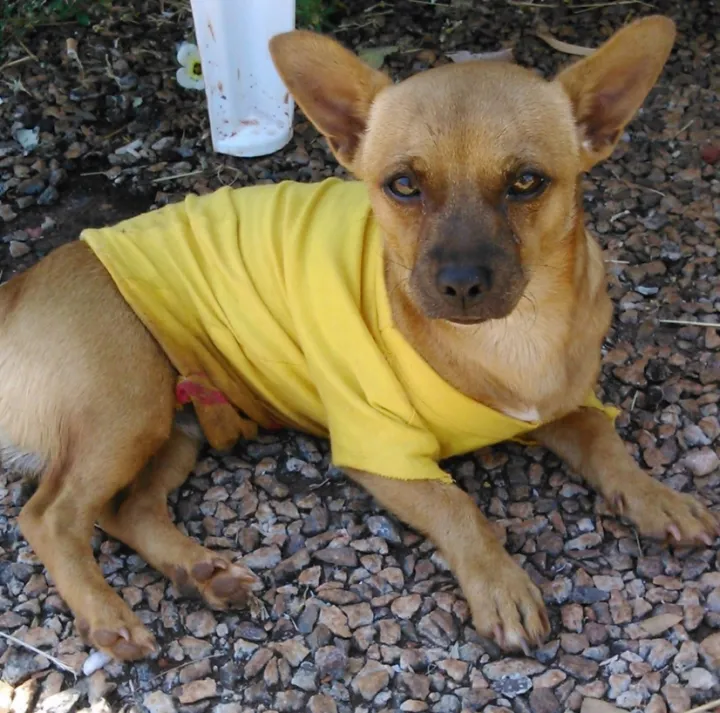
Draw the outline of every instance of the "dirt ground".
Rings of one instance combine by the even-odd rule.
[[[267,620],[254,620],[245,612],[212,613],[198,602],[185,600],[131,551],[98,533],[94,545],[105,574],[157,636],[162,649],[156,659],[132,665],[103,664],[83,646],[57,593],[15,526],[27,490],[15,477],[0,471],[0,630],[42,650],[54,661],[0,637],[0,711],[126,711],[373,713],[396,711],[531,713],[639,711],[681,713],[720,697],[720,578],[717,543],[712,549],[669,549],[637,537],[632,527],[607,515],[604,503],[545,451],[505,444],[443,464],[507,535],[507,546],[544,591],[554,629],[548,643],[530,658],[500,656],[477,639],[456,582],[430,544],[385,513],[330,465],[326,442],[283,432],[237,448],[231,456],[208,451],[172,503],[179,526],[211,548],[236,552],[263,577]],[[352,48],[391,47],[385,67],[397,78],[448,61],[447,52],[514,48],[516,60],[549,75],[571,58],[548,47],[534,33],[543,24],[564,41],[594,47],[630,17],[661,11],[678,21],[679,37],[666,71],[610,160],[587,176],[587,220],[604,249],[616,319],[605,343],[600,395],[623,410],[618,425],[633,454],[655,477],[720,509],[719,346],[718,314],[720,310],[719,49],[720,5],[714,0],[598,3],[556,2],[533,7],[509,0],[361,2],[333,17],[333,33]],[[0,74],[0,268],[4,281],[86,227],[110,223],[193,192],[286,179],[313,181],[341,172],[314,130],[298,115],[294,140],[282,152],[256,161],[212,154],[203,94],[176,86],[176,43],[192,36],[191,18],[184,2],[132,0],[94,27],[44,26],[7,51]],[[37,129],[38,146],[25,155],[17,139]],[[67,36],[77,40],[79,63],[65,53]]]

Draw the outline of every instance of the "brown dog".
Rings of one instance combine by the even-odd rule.
[[[710,545],[718,530],[714,517],[696,500],[668,489],[641,472],[603,412],[584,406],[600,371],[600,346],[612,317],[600,248],[584,230],[580,184],[582,173],[607,156],[660,74],[674,40],[674,24],[664,17],[650,17],[624,28],[591,56],[568,67],[551,83],[524,68],[500,62],[471,62],[432,70],[395,85],[330,39],[299,31],[276,37],[270,47],[278,69],[301,108],[327,138],[339,161],[364,183],[384,245],[384,282],[395,328],[431,368],[462,397],[537,427],[531,436],[563,458],[646,536]],[[5,464],[41,475],[39,488],[20,514],[21,530],[46,566],[90,643],[121,659],[141,658],[155,648],[152,635],[104,580],[89,546],[94,522],[131,547],[183,589],[198,590],[213,607],[245,602],[254,575],[183,536],[168,517],[167,494],[182,483],[194,464],[201,438],[198,430],[175,418],[177,365],[154,330],[138,318],[88,244],[77,242],[62,248],[0,289],[0,431]],[[444,480],[438,465],[427,462],[428,476],[413,482],[348,468],[349,475],[406,523],[429,536],[446,556],[469,603],[477,630],[508,649],[527,649],[548,634],[548,621],[539,591],[504,549],[469,496]],[[238,415],[226,408],[227,422],[213,417],[197,391],[190,393],[203,426],[222,429]],[[405,443],[397,442],[392,456],[403,464]],[[227,309],[243,312],[241,298]]]

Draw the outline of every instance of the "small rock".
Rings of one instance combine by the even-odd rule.
[[[694,476],[702,477],[708,475],[717,469],[720,465],[720,458],[715,450],[711,448],[703,448],[694,450],[688,451],[682,461],[685,466],[691,471]]]
[[[685,713],[690,709],[691,703],[690,696],[684,685],[674,684],[669,684],[663,687],[662,692],[666,700],[671,713]]]
[[[345,606],[344,611],[347,617],[349,627],[354,630],[359,627],[369,625],[373,623],[373,611],[371,607],[368,603],[363,602],[359,604]]]
[[[356,551],[350,547],[329,547],[316,551],[313,555],[315,558],[324,563],[336,566],[349,567],[357,567],[358,562]]]
[[[509,698],[514,698],[525,693],[531,689],[533,684],[530,678],[522,674],[514,673],[493,681],[492,688],[500,694]]]
[[[632,608],[622,592],[614,590],[610,594],[610,611],[613,622],[617,625],[627,623],[632,621],[633,615]]]
[[[51,205],[57,202],[59,198],[59,193],[57,189],[53,186],[49,186],[37,197],[37,205],[42,206]]]
[[[533,685],[534,689],[549,688],[553,688],[566,680],[567,676],[564,672],[557,669],[551,669],[533,679]]]
[[[700,654],[706,666],[712,670],[720,670],[720,633],[715,633],[705,638],[700,645]]]
[[[391,607],[392,613],[397,617],[404,620],[410,619],[418,610],[423,602],[419,594],[412,594],[411,595],[399,597],[392,602]]]
[[[303,663],[292,678],[291,682],[293,686],[307,692],[315,692],[318,686],[317,685],[318,673],[316,668],[311,664]]]
[[[0,204],[0,219],[6,222],[10,222],[17,217],[17,213],[15,213],[9,205],[4,204]]]
[[[195,637],[204,638],[208,636],[214,632],[217,625],[217,620],[211,612],[205,609],[201,609],[188,615],[185,621],[185,626]]]
[[[602,541],[602,536],[596,532],[588,532],[573,539],[567,542],[564,547],[565,551],[584,550],[598,546]]]
[[[292,639],[272,644],[272,648],[284,658],[294,668],[300,665],[305,658],[310,654],[310,650],[298,639]]]
[[[619,695],[616,701],[617,705],[624,709],[628,710],[640,708],[648,695],[646,690],[641,690],[638,688],[631,688],[631,689]]]
[[[47,669],[50,664],[44,657],[38,656],[26,650],[12,649],[5,661],[2,676],[3,680],[12,686],[15,686],[27,679],[34,673]]]
[[[280,691],[275,698],[275,707],[278,713],[290,713],[303,710],[305,706],[305,695],[300,691],[290,689],[292,690]]]
[[[547,642],[535,650],[535,657],[540,664],[550,664],[554,659],[559,649],[559,639],[555,639]]]
[[[581,713],[623,713],[620,709],[613,705],[599,699],[589,697],[583,700],[581,709]]]
[[[532,691],[529,698],[529,703],[532,713],[559,713],[562,709],[561,705],[553,691],[548,688],[540,688]]]
[[[73,689],[70,689],[51,695],[44,699],[35,709],[35,713],[69,713],[75,705],[79,699],[81,694]]]
[[[35,178],[30,178],[23,181],[17,185],[16,190],[19,195],[30,196],[39,196],[45,189],[45,182],[42,178],[34,177]]]
[[[651,698],[646,708],[644,713],[667,713],[667,706],[663,698],[658,694],[654,694]]]
[[[334,700],[330,696],[324,695],[316,695],[311,697],[308,706],[309,713],[337,713],[337,706]]]
[[[190,682],[181,686],[177,692],[178,701],[183,704],[191,704],[203,700],[217,696],[217,685],[216,681],[210,678],[206,678]]]
[[[593,581],[596,587],[601,590],[607,592],[615,590],[622,590],[624,587],[624,583],[621,576],[611,576],[599,575],[593,577]]]
[[[648,661],[653,667],[656,670],[662,669],[672,658],[678,654],[678,650],[667,640],[659,640],[653,646],[648,655]]]
[[[380,537],[394,544],[402,544],[402,538],[397,526],[388,518],[384,516],[372,516],[367,519],[367,524],[368,528],[373,535]]]
[[[699,648],[696,642],[689,640],[683,642],[679,652],[674,658],[672,666],[675,673],[680,674],[693,668],[697,665],[699,656],[698,657]]]
[[[432,612],[421,619],[417,627],[418,633],[430,641],[436,646],[447,647],[451,645],[456,641],[458,634],[457,626],[451,614],[442,610],[437,609]]]
[[[390,678],[387,668],[377,661],[369,660],[355,677],[352,682],[352,687],[355,692],[362,696],[363,700],[370,701],[382,690],[388,685]]]
[[[336,606],[332,605],[324,607],[320,610],[319,623],[324,625],[334,634],[343,638],[352,638],[352,633],[347,624],[347,618],[343,611]]]
[[[258,570],[271,569],[277,566],[280,562],[282,558],[280,550],[276,545],[265,547],[261,547],[245,556],[241,560],[243,564],[253,570]]]
[[[316,535],[327,530],[329,522],[328,510],[322,505],[319,504],[314,506],[304,520],[302,528],[302,532],[306,535]]]
[[[63,185],[67,182],[68,178],[68,174],[66,170],[62,168],[57,168],[50,171],[49,178],[49,185],[52,187],[59,187]]]
[[[241,638],[254,642],[261,642],[267,640],[267,634],[264,629],[253,622],[249,621],[242,621],[235,628],[235,634]]]
[[[342,649],[332,646],[320,647],[316,652],[314,660],[319,674],[322,678],[327,677],[334,679],[340,679],[342,678],[348,663],[348,659],[347,655]]]
[[[632,679],[629,674],[611,674],[608,680],[609,686],[608,697],[613,700],[618,698],[623,693],[628,690]]]
[[[495,681],[509,675],[518,674],[531,677],[543,672],[547,669],[545,666],[539,662],[533,659],[523,658],[508,658],[495,662],[490,663],[482,667],[483,675],[492,681]]]
[[[567,673],[577,678],[582,681],[589,681],[595,678],[599,667],[598,663],[580,656],[566,654],[559,657],[558,664],[561,669]]]
[[[583,608],[580,604],[574,603],[563,606],[561,610],[561,613],[563,625],[567,630],[579,633],[583,631],[583,625],[584,615]]]
[[[461,704],[459,700],[455,695],[446,694],[441,696],[440,700],[432,706],[432,713],[459,713],[461,709]]]
[[[161,152],[166,150],[173,146],[175,142],[175,138],[172,136],[166,136],[159,139],[152,144],[151,147],[152,151]]]
[[[709,691],[713,689],[717,683],[717,679],[711,672],[706,669],[700,668],[694,668],[687,674],[686,679],[687,685],[691,688],[702,691]]]
[[[658,636],[682,621],[682,615],[667,613],[652,617],[644,620],[639,623],[640,627],[651,637]]]
[[[143,699],[143,705],[148,709],[149,713],[175,713],[176,709],[171,696],[159,690],[157,690],[145,695]]]
[[[260,648],[252,655],[245,665],[244,670],[244,674],[247,681],[257,676],[262,671],[273,656],[271,651],[266,648]]]
[[[8,250],[11,257],[16,259],[25,256],[31,252],[31,248],[25,243],[14,240],[10,241]]]

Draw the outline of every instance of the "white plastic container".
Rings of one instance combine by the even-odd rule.
[[[196,37],[201,58],[211,129],[213,147],[216,152],[241,157],[252,157],[270,154],[284,147],[291,139],[294,103],[275,68],[268,49],[269,40],[273,35],[295,29],[295,0],[191,0]]]

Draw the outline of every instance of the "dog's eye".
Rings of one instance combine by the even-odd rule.
[[[415,180],[412,176],[403,174],[396,176],[389,181],[386,185],[387,190],[396,198],[403,200],[414,198],[420,196],[420,190]]]
[[[525,172],[516,177],[508,189],[508,197],[521,199],[535,197],[543,190],[547,182],[545,178],[537,173],[529,172]]]

